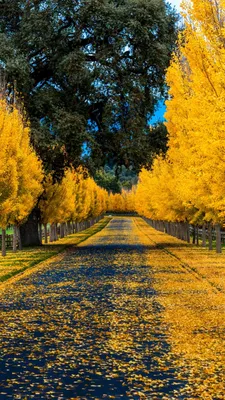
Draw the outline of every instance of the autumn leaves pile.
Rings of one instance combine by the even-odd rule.
[[[151,171],[142,170],[136,195],[136,208],[139,213],[155,220],[176,221],[186,221],[196,224],[207,222],[215,224],[224,224],[225,220],[225,1],[219,0],[191,0],[183,3],[183,15],[185,27],[178,40],[178,47],[174,54],[173,59],[167,73],[167,83],[169,87],[169,99],[167,103],[166,123],[169,134],[169,149],[167,155],[156,157]]]

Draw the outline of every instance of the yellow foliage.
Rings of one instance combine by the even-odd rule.
[[[80,167],[76,170],[72,168],[65,170],[65,174],[61,182],[54,183],[51,175],[48,175],[44,184],[44,192],[42,198],[39,203],[43,223],[60,223],[70,221],[76,221],[78,222],[91,219],[101,215],[106,211],[107,205],[107,192],[103,189],[97,186],[92,177],[87,176],[87,171]]]
[[[0,101],[0,227],[5,228],[8,223],[19,224],[27,217],[37,201],[38,197],[42,191],[42,183],[43,176],[42,165],[30,144],[30,131],[28,127],[25,127],[22,117],[19,111],[15,106],[12,109],[3,98]]]
[[[225,115],[224,111],[225,93],[225,45],[225,2],[221,0],[214,2],[210,0],[193,0],[183,2],[183,13],[185,29],[178,39],[178,47],[167,73],[167,83],[169,87],[169,98],[167,102],[166,123],[169,134],[169,148],[166,160],[160,156],[155,162],[151,171],[141,171],[136,198],[137,210],[143,215],[153,218],[175,221],[189,220],[191,222],[211,221],[215,223],[225,223]]]
[[[133,190],[122,190],[121,194],[119,193],[114,194],[110,193],[108,199],[108,211],[113,212],[134,212],[135,208],[135,188],[131,189]]]

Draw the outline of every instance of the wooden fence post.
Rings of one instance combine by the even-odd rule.
[[[186,222],[186,230],[187,238],[187,242],[190,243],[190,226],[188,222]]]
[[[50,240],[48,241],[53,242],[53,225],[51,222],[50,229]]]
[[[17,227],[15,224],[13,227],[13,252],[16,252],[17,250]]]
[[[4,229],[2,229],[2,256],[6,256],[6,230]]]
[[[220,224],[216,224],[215,226],[216,234],[216,252],[218,253],[222,253],[221,238],[221,228]]]
[[[63,238],[64,236],[63,224],[61,221],[60,226],[60,238]]]
[[[57,241],[58,239],[57,225],[57,223],[55,223],[54,226],[54,240]]]
[[[193,233],[192,244],[195,244],[196,240],[196,235],[195,224],[193,227]]]
[[[39,234],[40,244],[42,244],[42,223],[39,223]]]
[[[44,232],[45,244],[49,243],[48,242],[47,228],[47,224],[44,224]]]
[[[202,230],[202,247],[206,247],[206,227],[205,223],[203,223]]]
[[[196,243],[198,247],[199,245],[199,227],[197,224],[196,229]]]

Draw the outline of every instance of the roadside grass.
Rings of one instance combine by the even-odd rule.
[[[0,256],[0,282],[4,282],[16,275],[25,271],[50,258],[55,256],[60,253],[64,251],[68,248],[74,245],[75,246],[89,238],[91,236],[102,230],[109,222],[112,219],[109,217],[105,217],[97,223],[91,227],[87,229],[77,233],[69,235],[66,237],[55,242],[36,247],[29,247],[15,253],[11,250],[7,250],[7,256],[5,257]]]
[[[12,227],[8,227],[6,230],[6,234],[9,235],[13,235],[13,228]],[[2,235],[2,230],[0,227],[0,235]]]
[[[220,255],[216,253],[215,249],[211,250],[211,251],[206,248],[201,246],[201,241],[199,246],[193,245],[161,232],[154,229],[143,220],[140,218],[135,219],[139,228],[144,231],[148,238],[154,242],[156,248],[164,250],[173,258],[177,259],[181,266],[189,270],[201,279],[202,279],[209,284],[215,289],[220,292],[225,292],[225,254],[224,250]]]

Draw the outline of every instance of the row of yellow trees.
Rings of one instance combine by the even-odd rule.
[[[2,230],[2,255],[6,255],[6,229],[9,224],[14,226],[13,245],[14,252],[17,248],[18,243],[20,248],[19,226],[24,222],[31,211],[38,202],[41,212],[41,222],[44,226],[45,230],[45,240],[47,243],[47,224],[51,224],[51,235],[50,240],[57,240],[57,225],[60,224],[60,234],[62,238],[65,233],[65,228],[74,230],[74,224],[71,228],[71,222],[78,224],[82,221],[94,219],[104,213],[107,209],[108,193],[97,185],[84,169],[80,168],[75,171],[72,167],[67,169],[61,182],[54,182],[51,175],[45,176],[41,162],[30,144],[30,130],[28,125],[24,123],[22,114],[15,104],[11,106],[8,101],[3,96],[0,100],[0,226]]]
[[[169,134],[169,150],[166,157],[161,156],[156,159],[151,171],[142,170],[136,196],[136,206],[139,213],[155,220],[178,221],[188,221],[195,224],[215,223],[217,228],[225,223],[225,0],[191,0],[183,3],[183,14],[185,29],[180,36],[178,42],[178,47],[167,73],[167,83],[170,88],[167,104],[166,123]]]
[[[135,208],[135,192],[134,187],[133,189],[128,191],[123,189],[121,193],[115,193],[117,194],[110,193],[108,197],[108,211],[111,212],[120,213],[127,212],[125,213],[134,212]]]
[[[108,195],[107,191],[99,187],[91,177],[87,176],[87,172],[81,167],[76,170],[72,168],[67,169],[61,182],[53,182],[52,176],[48,175],[43,185],[44,191],[39,203],[42,218],[41,222],[44,226],[45,243],[47,243],[47,224],[51,223],[50,237],[50,241],[58,240],[57,229],[58,224],[60,224],[60,238],[64,237],[66,233],[74,232],[74,230],[79,230],[79,224],[83,221],[89,221],[94,220],[105,213],[107,209]]]

